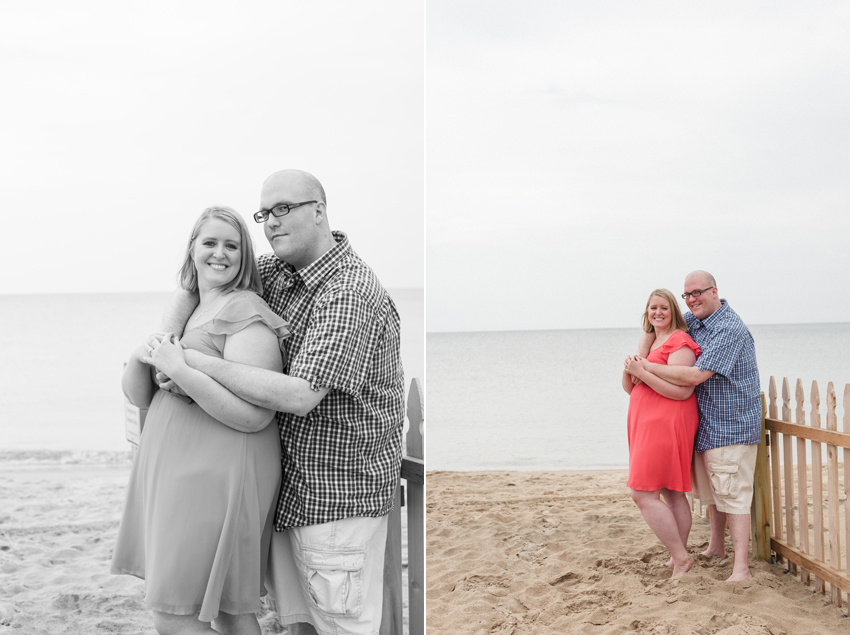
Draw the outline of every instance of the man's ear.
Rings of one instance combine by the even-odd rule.
[[[316,205],[314,214],[315,224],[319,224],[325,219],[326,215],[326,204],[320,201]]]

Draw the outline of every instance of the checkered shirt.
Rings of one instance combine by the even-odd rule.
[[[758,444],[760,440],[761,420],[760,385],[753,337],[747,327],[725,300],[721,299],[721,307],[704,320],[699,320],[689,311],[684,316],[690,330],[690,334],[702,351],[695,365],[700,369],[714,371],[715,374],[695,389],[700,413],[699,425],[696,442],[696,452],[734,444],[749,445]]]
[[[305,418],[287,413],[277,413],[282,453],[282,484],[275,517],[277,531],[356,516],[378,517],[390,512],[400,471],[402,433],[404,417],[404,380],[400,357],[400,320],[395,305],[370,268],[354,253],[344,233],[332,232],[337,244],[319,259],[298,271],[270,253],[257,258],[264,286],[263,297],[272,309],[288,322],[293,334],[285,342],[287,357],[285,373],[308,381],[314,391],[327,386],[331,390]]]

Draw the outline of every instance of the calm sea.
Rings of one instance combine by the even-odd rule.
[[[620,386],[623,359],[634,350],[639,334],[639,329],[602,329],[592,330],[532,331],[428,334],[426,359],[428,372],[426,455],[428,470],[494,470],[611,469],[628,468],[626,428],[628,396]],[[821,397],[821,415],[825,414],[827,382],[833,381],[839,399],[838,413],[841,418],[843,386],[850,381],[850,323],[832,324],[776,325],[750,326],[756,345],[762,386],[766,393],[770,375],[789,378],[793,392],[795,378],[802,378],[808,404],[812,380],[818,380]]]
[[[170,294],[100,294],[0,296],[0,456],[0,460],[36,459],[62,450],[61,460],[109,460],[109,453],[128,449],[124,431],[124,400],[120,385],[123,363],[135,347],[157,328],[162,310]],[[402,318],[402,355],[408,388],[412,377],[424,378],[424,296],[422,288],[389,290]]]

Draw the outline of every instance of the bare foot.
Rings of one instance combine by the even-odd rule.
[[[672,556],[665,564],[664,566],[668,567],[672,567],[674,566],[674,562]]]
[[[686,564],[680,567],[675,565],[673,567],[673,572],[671,576],[671,579],[682,575],[688,571],[694,563],[694,559],[689,559]]]
[[[714,557],[725,558],[726,556],[725,550],[721,551],[708,549],[700,554],[709,557]]]
[[[726,581],[741,581],[749,579],[753,577],[748,567],[745,571],[736,573],[734,570],[732,574]]]

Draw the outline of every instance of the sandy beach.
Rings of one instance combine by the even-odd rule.
[[[708,545],[709,520],[695,515],[688,551],[697,559],[691,571],[673,581],[665,564],[669,554],[649,529],[628,494],[626,470],[602,472],[431,472],[427,474],[426,602],[429,633],[590,633],[604,635],[611,633],[800,635],[848,633],[850,622],[843,611],[784,571],[782,566],[750,560],[753,580],[725,583],[732,570],[731,544],[727,535],[727,558],[721,560],[697,555]]]
[[[0,634],[20,635],[41,634],[89,635],[96,633],[130,635],[155,633],[150,614],[144,607],[144,582],[134,577],[110,575],[109,569],[130,470],[130,452],[125,458],[97,464],[72,462],[52,461],[50,456],[22,462],[7,461],[0,452]],[[265,609],[258,615],[263,634],[286,633],[286,629],[278,624],[275,613]],[[403,578],[406,585],[406,565]]]

